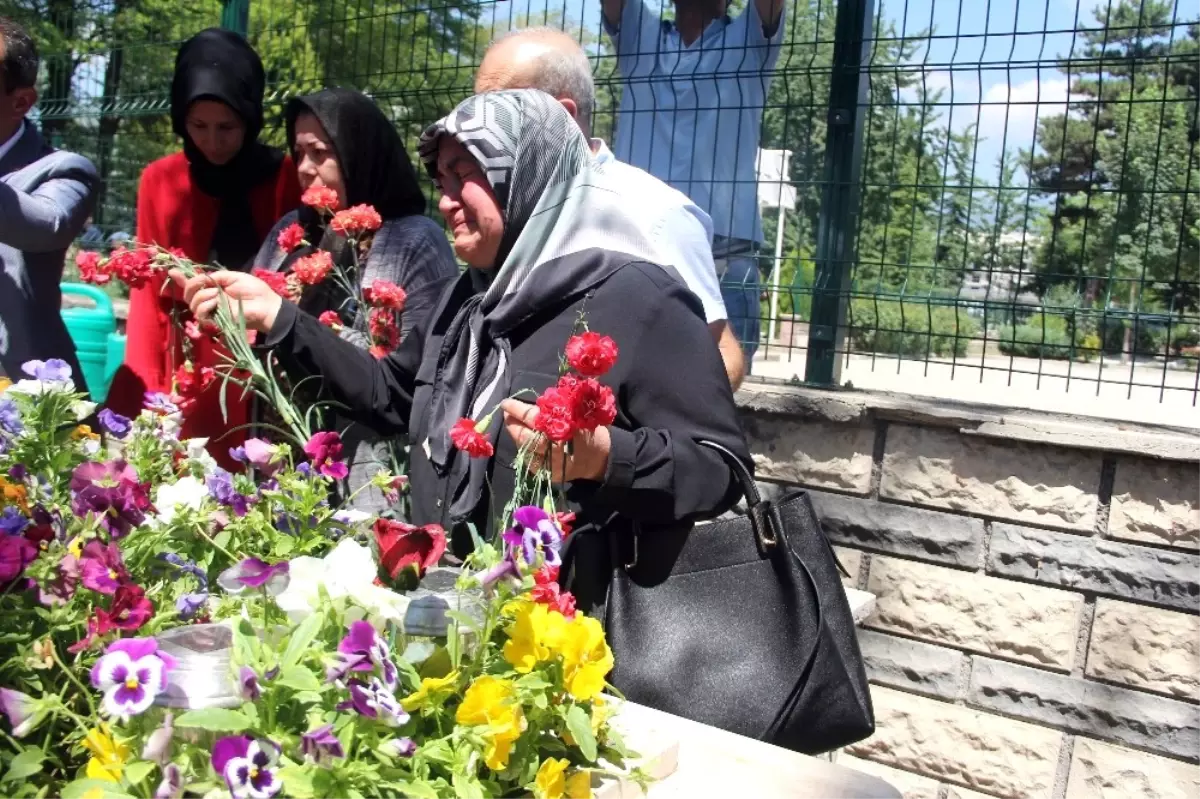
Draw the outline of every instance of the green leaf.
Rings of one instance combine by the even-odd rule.
[[[454,763],[454,752],[446,739],[440,739],[427,743],[421,746],[419,753],[422,758],[431,762],[438,763],[447,766],[452,766]]]
[[[516,681],[516,685],[520,688],[531,691],[542,690],[553,686],[543,675],[533,672],[520,678]]]
[[[418,671],[422,678],[439,678],[444,677],[454,670],[450,654],[445,648],[438,647],[421,665]]]
[[[313,784],[313,777],[310,767],[302,766],[285,766],[279,770],[279,776],[286,789],[286,794],[300,799],[313,799],[316,795]]]
[[[109,781],[94,779],[80,779],[72,782],[63,787],[62,794],[62,799],[80,799],[91,791],[98,791],[106,799],[134,799],[131,795],[122,791],[117,783]]]
[[[459,611],[446,611],[445,616],[461,625],[464,629],[472,631],[476,630],[478,626],[478,621],[470,616]]]
[[[221,708],[208,708],[185,712],[175,719],[174,726],[186,728],[196,728],[219,732],[240,732],[251,726],[251,721],[246,715],[239,711]]]
[[[124,770],[124,777],[130,784],[135,786],[142,782],[155,768],[155,763],[147,761],[134,761],[126,766]]]
[[[291,554],[295,548],[295,543],[292,538],[280,537],[274,542],[273,551],[276,556],[281,557]]]
[[[7,773],[1,778],[0,782],[15,781],[39,772],[45,756],[42,752],[36,749],[28,749],[16,755],[11,761]]]
[[[416,780],[409,782],[396,781],[389,784],[396,788],[398,795],[415,799],[439,799],[439,795],[435,787],[423,780]],[[457,794],[461,796],[483,795],[481,792],[474,794]]]
[[[286,669],[297,664],[307,651],[319,632],[325,621],[324,612],[318,611],[309,616],[292,632],[281,660],[281,668]]]
[[[298,666],[282,668],[280,674],[273,683],[299,691],[320,691],[321,683],[313,673],[306,668]]]
[[[594,762],[597,755],[597,746],[595,738],[592,732],[590,719],[587,713],[582,707],[575,705],[568,710],[565,718],[567,727],[584,757],[590,762]]]
[[[488,795],[478,780],[473,777],[460,773],[454,773],[452,777],[452,783],[456,796],[461,797],[479,797]]]

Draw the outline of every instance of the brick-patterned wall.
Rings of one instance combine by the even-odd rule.
[[[783,388],[740,392],[745,427],[765,494],[807,486],[855,586],[877,594],[877,607],[859,635],[873,689],[878,728],[875,736],[837,755],[839,761],[884,777],[912,798],[1062,797],[1200,797],[1200,436],[1194,432],[878,395]]]

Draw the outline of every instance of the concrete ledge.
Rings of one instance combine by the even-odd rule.
[[[775,386],[748,383],[735,395],[741,409],[758,413],[786,415],[806,419],[863,426],[882,420],[954,429],[962,434],[1075,448],[1145,456],[1167,460],[1200,462],[1200,430],[1117,421],[947,400],[845,389],[798,386]]]

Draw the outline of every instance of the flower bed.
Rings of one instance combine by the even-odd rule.
[[[555,570],[564,528],[553,508],[519,507],[500,547],[482,546],[457,579],[448,609],[408,594],[445,550],[445,532],[335,509],[329,503],[331,482],[344,472],[337,433],[317,433],[301,448],[253,438],[232,454],[249,468],[244,475],[224,471],[206,454],[203,441],[179,441],[179,396],[151,395],[135,420],[100,410],[97,432],[81,423],[96,411],[75,389],[65,363],[27,363],[28,378],[4,387],[0,399],[0,612],[12,620],[0,640],[0,709],[9,721],[0,746],[3,790],[10,796],[118,797],[427,796],[588,796],[596,773],[625,767],[627,753],[609,722],[611,707],[602,694],[613,659],[599,622],[575,611],[573,597],[559,589]],[[403,477],[381,472],[372,483],[392,495],[403,489]],[[598,398],[594,415],[604,419],[611,399]]]

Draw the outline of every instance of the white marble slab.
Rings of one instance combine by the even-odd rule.
[[[816,758],[801,754],[632,703],[623,703],[615,722],[629,747],[641,755],[643,768],[658,779],[644,792],[632,781],[613,778],[594,782],[596,799],[676,799],[723,796],[762,799],[795,799],[802,796],[825,799],[901,799],[900,790],[879,778]]]

